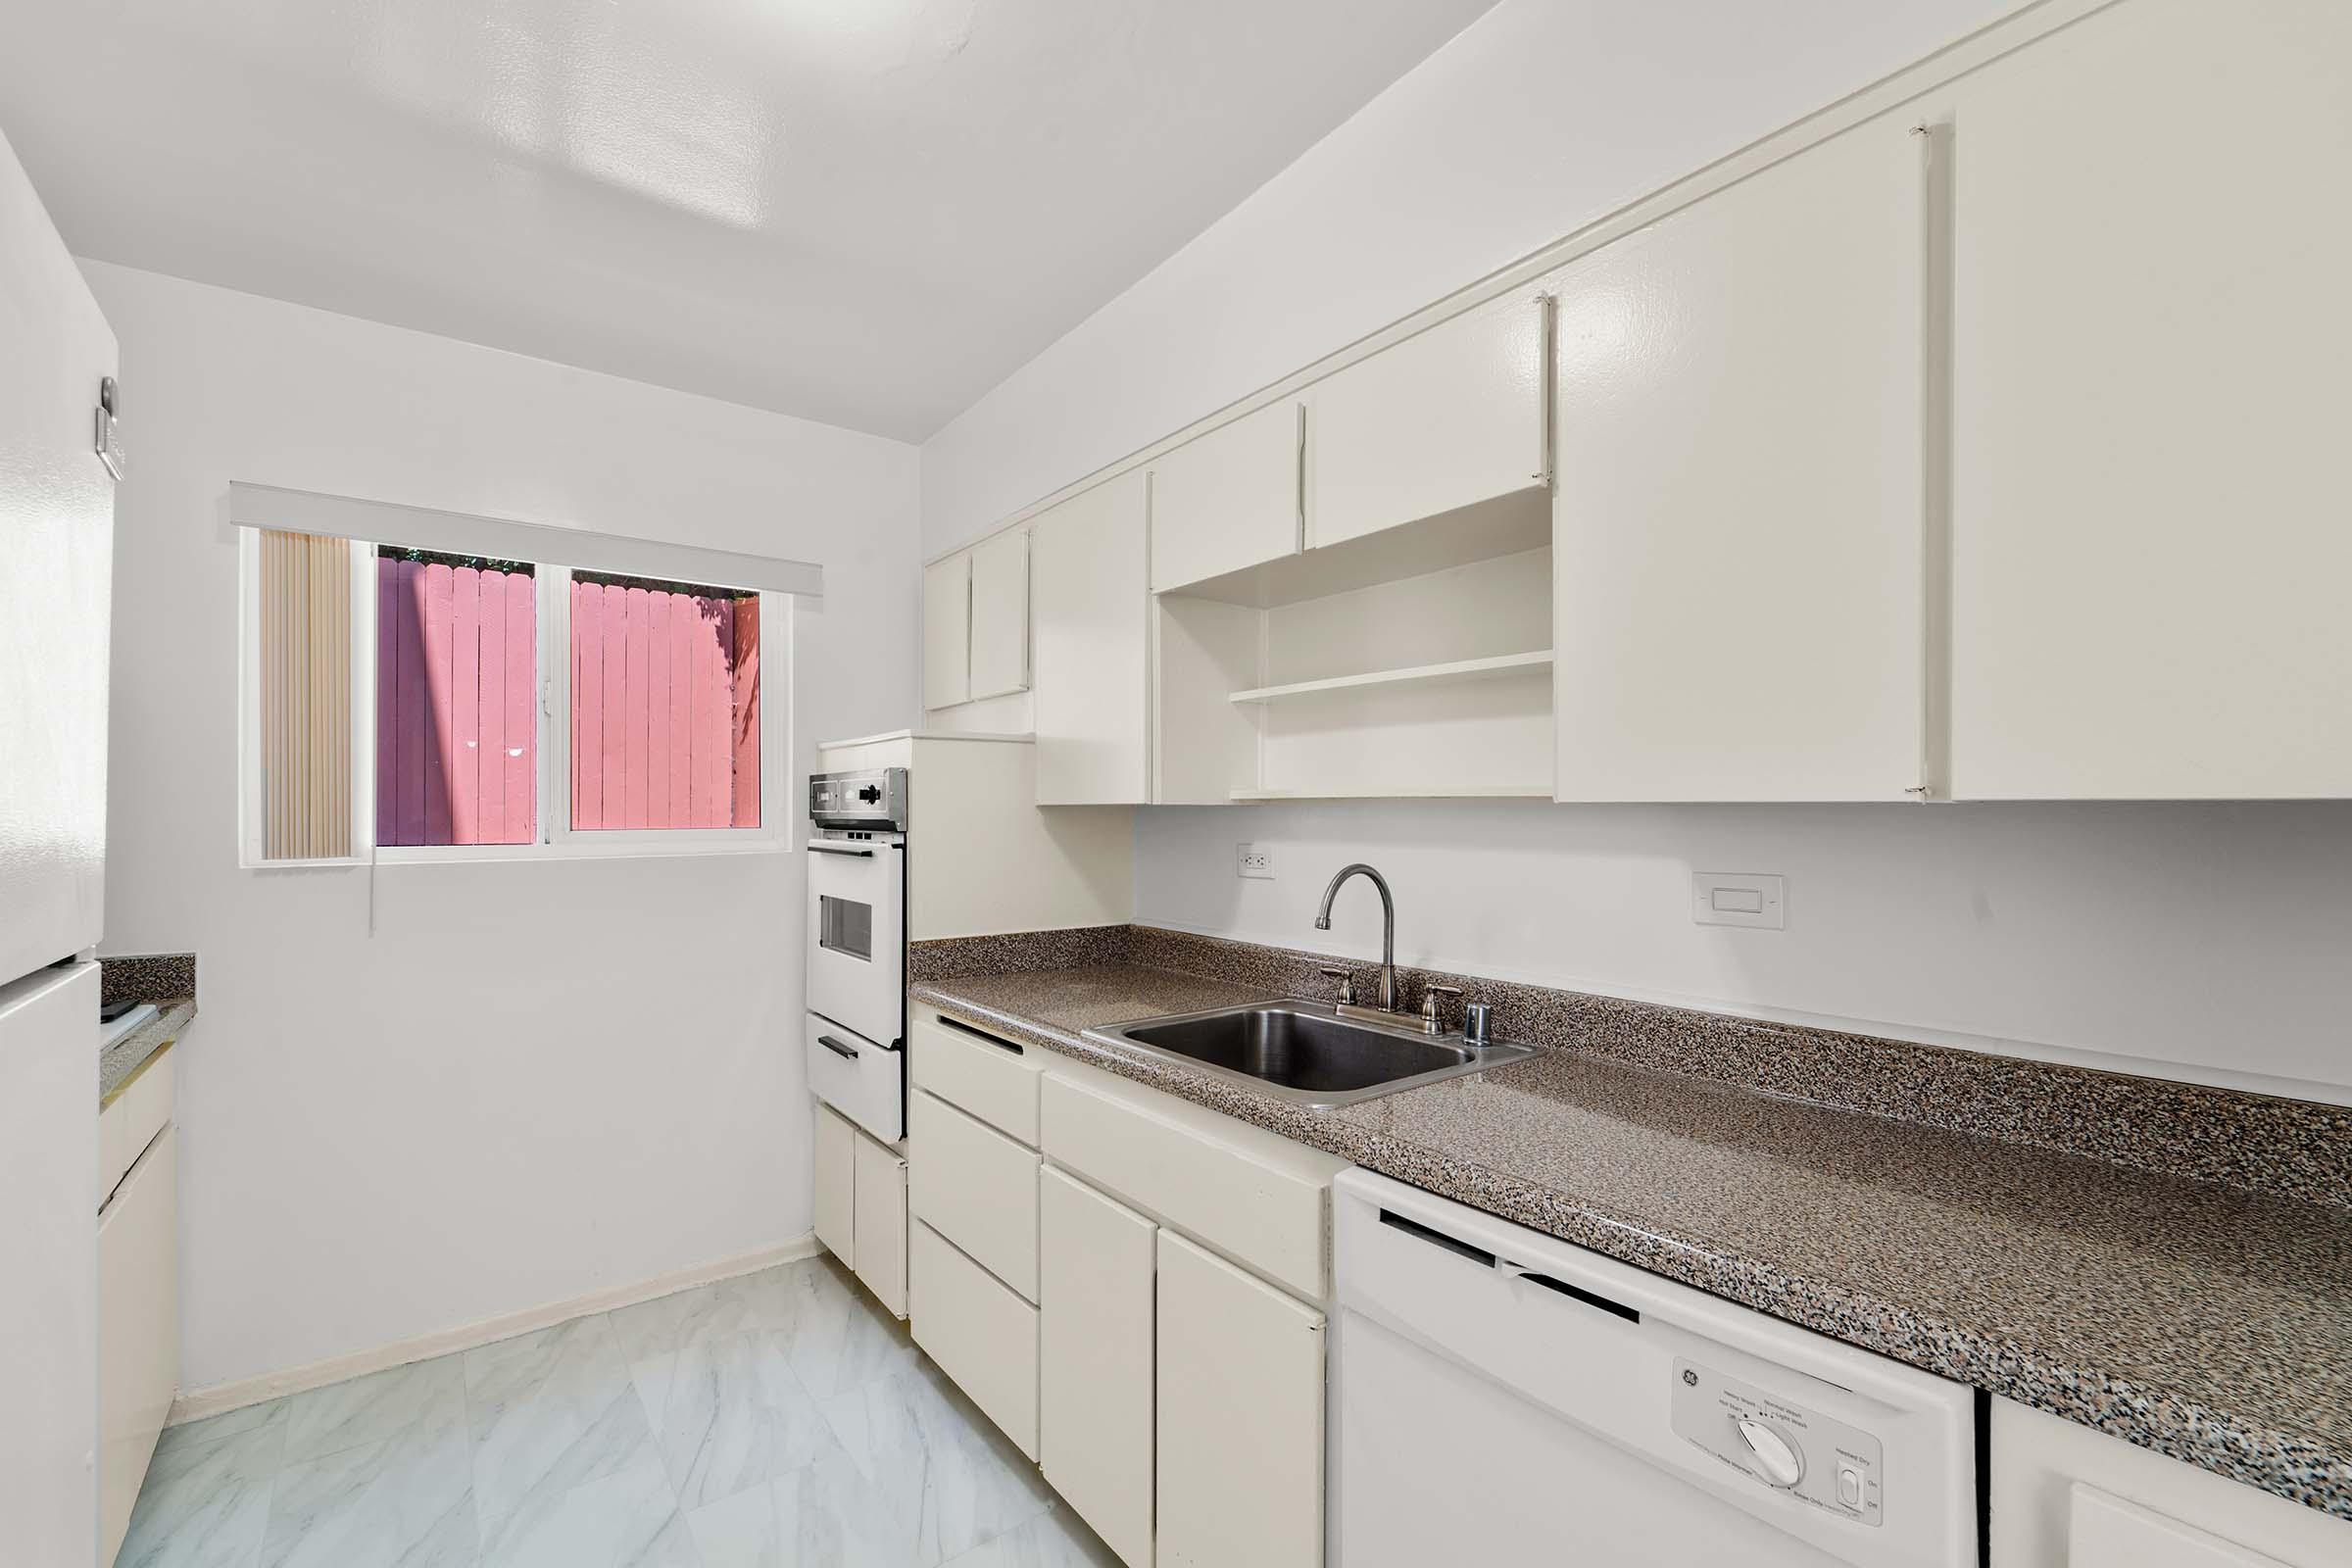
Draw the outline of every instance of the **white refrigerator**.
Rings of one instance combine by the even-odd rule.
[[[98,1556],[96,1288],[98,969],[89,956],[100,940],[104,878],[108,658],[114,477],[97,449],[100,391],[117,373],[117,341],[5,137],[0,134],[0,1259],[8,1281],[0,1299],[0,1560],[80,1568]]]

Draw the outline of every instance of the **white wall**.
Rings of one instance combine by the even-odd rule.
[[[107,952],[198,951],[202,1015],[180,1049],[185,1386],[194,1389],[288,1368],[780,1244],[809,1228],[808,1115],[798,1048],[802,881],[797,855],[380,867],[371,938],[365,870],[247,872],[236,869],[236,542],[220,516],[231,478],[792,556],[823,563],[827,596],[797,611],[790,670],[795,776],[806,771],[813,738],[904,726],[916,710],[916,455],[909,446],[399,329],[100,264],[84,267],[122,343],[125,427],[134,456],[118,504]]]
[[[1400,957],[1481,973],[2352,1101],[2352,977],[2341,890],[2352,885],[2352,807],[1575,808],[1497,802],[1148,809],[1138,813],[1137,916],[1146,921],[1359,956],[1378,954],[1377,900],[1350,889],[1328,935],[1310,929],[1322,884],[1342,862],[1368,858],[1392,877],[1401,906]],[[2008,0],[1797,0],[1767,6],[1721,0],[1637,6],[1598,0],[1506,0],[1189,246],[1003,384],[923,448],[926,552],[970,539],[1012,511],[2013,10]],[[1780,872],[1788,878],[1788,928],[1779,932],[1699,928],[1688,911],[1690,870]],[[1274,848],[1274,880],[1239,881],[1233,851],[1245,839]]]
[[[1138,812],[1137,915],[1141,921],[1363,958],[1379,956],[1379,900],[1368,886],[1343,890],[1328,934],[1311,928],[1325,883],[1342,864],[1362,858],[1379,866],[1396,892],[1398,961],[1748,1014],[1820,1022],[1928,1041],[2352,1102],[2352,968],[2343,890],[2352,886],[2352,804],[1564,807],[1535,801],[1151,808]],[[1690,913],[1692,871],[1777,873],[1787,877],[1787,927],[1781,931],[1698,926]],[[1239,880],[1234,850],[1244,840],[1273,849],[1273,880]]]
[[[922,447],[925,555],[963,543],[1033,501],[1321,358],[2018,8],[2017,0],[1504,0],[1197,238],[943,428]]]

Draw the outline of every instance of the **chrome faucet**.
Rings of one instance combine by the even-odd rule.
[[[1332,903],[1343,884],[1359,873],[1369,879],[1378,892],[1382,902],[1384,922],[1382,967],[1379,1006],[1383,1012],[1395,1012],[1396,1008],[1396,975],[1394,957],[1395,919],[1394,902],[1389,884],[1378,870],[1367,863],[1355,862],[1343,867],[1327,886],[1314,923],[1315,929],[1329,931]]]

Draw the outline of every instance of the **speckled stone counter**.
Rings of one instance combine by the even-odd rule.
[[[1773,1095],[1556,1048],[1485,1073],[1323,1112],[1305,1111],[1227,1081],[1085,1037],[1093,1026],[1263,998],[1270,989],[1124,963],[918,982],[915,999],[1300,1141],[1388,1175],[1838,1338],[2352,1520],[2352,1210]]]
[[[174,1044],[197,1010],[194,997],[155,999],[158,1014],[101,1052],[99,1075],[100,1110],[113,1102],[146,1065]]]

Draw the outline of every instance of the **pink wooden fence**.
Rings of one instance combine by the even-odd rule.
[[[377,558],[377,842],[385,846],[529,843],[536,837],[536,635],[534,579],[529,575]]]
[[[574,581],[571,596],[572,719],[571,812],[575,829],[756,827],[760,824],[758,601]]]
[[[571,590],[571,822],[576,829],[759,826],[759,601],[574,581]],[[529,843],[535,838],[537,700],[535,584],[532,575],[377,559],[377,842],[385,846]]]

